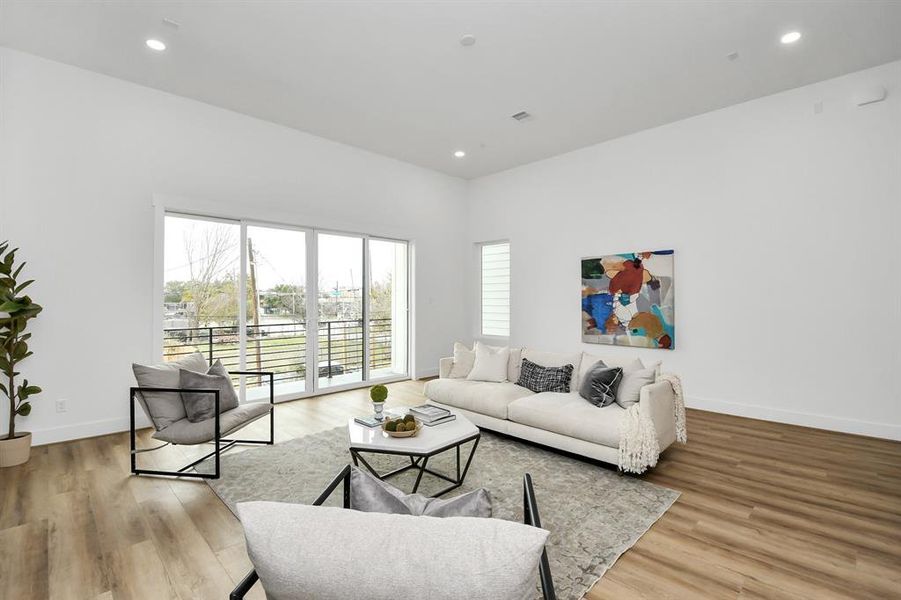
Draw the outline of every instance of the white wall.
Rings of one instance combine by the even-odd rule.
[[[153,360],[153,313],[154,215],[153,194],[184,197],[187,208],[411,239],[415,243],[416,309],[415,365],[418,374],[436,372],[437,361],[465,327],[465,315],[459,301],[465,266],[456,258],[464,238],[466,185],[463,181],[320,138],[196,102],[7,49],[0,50],[0,239],[10,238],[28,262],[28,274],[37,280],[30,292],[46,309],[33,326],[35,356],[22,366],[27,377],[46,391],[35,400],[32,416],[20,420],[19,429],[34,431],[36,444],[127,429],[127,391],[132,382],[130,363]],[[55,399],[68,399],[68,413],[55,413]]]
[[[901,63],[895,63],[753,101],[479,179],[470,183],[470,242],[508,238],[512,241],[512,343],[554,350],[580,349],[598,353],[638,353],[644,358],[664,360],[664,368],[682,374],[690,406],[772,420],[901,439],[901,271],[899,223],[901,199]],[[579,257],[664,248],[676,249],[676,350],[637,350],[580,343]],[[852,103],[853,92],[873,82],[887,86],[887,101],[859,108]],[[475,302],[476,268],[473,264],[468,284],[470,301]],[[477,332],[476,310],[469,310],[470,336]]]

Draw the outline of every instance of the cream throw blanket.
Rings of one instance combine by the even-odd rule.
[[[628,408],[620,426],[619,466],[622,471],[639,474],[656,465],[660,452],[656,433],[653,422],[646,411],[641,411],[639,402]],[[656,382],[665,381],[671,385],[674,393],[674,417],[676,438],[678,442],[685,443],[687,439],[684,399],[681,381],[677,375],[670,373],[657,374]]]

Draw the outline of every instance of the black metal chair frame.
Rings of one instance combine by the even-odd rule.
[[[525,473],[523,480],[523,496],[524,524],[541,528],[541,523],[530,473]],[[314,506],[322,505],[331,495],[339,485],[343,483],[343,508],[350,509],[351,466],[347,465],[336,476],[326,488],[312,504]],[[557,600],[546,549],[542,553],[539,563],[539,577],[544,600]],[[259,579],[258,575],[255,570],[251,570],[238,584],[229,596],[229,600],[242,600]]]
[[[229,371],[229,375],[245,375],[269,377],[269,403],[273,406],[269,412],[269,440],[253,440],[222,438],[220,426],[220,393],[218,389],[159,388],[149,387],[131,387],[129,404],[130,416],[130,451],[131,473],[137,475],[167,476],[176,477],[189,477],[203,479],[218,479],[220,475],[220,455],[237,444],[262,445],[274,445],[274,440],[274,373],[258,371]],[[184,392],[213,394],[215,411],[214,438],[210,441],[191,445],[199,445],[203,443],[214,443],[213,451],[175,471],[141,469],[137,468],[137,454],[160,449],[167,446],[170,442],[151,448],[137,449],[136,444],[135,406],[136,394],[140,392],[180,393]],[[214,456],[215,469],[213,473],[185,472],[193,467]]]

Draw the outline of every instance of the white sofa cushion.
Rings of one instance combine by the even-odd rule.
[[[544,392],[515,400],[507,406],[508,419],[514,422],[586,441],[611,447],[619,447],[619,424],[625,410],[616,403],[602,408],[595,407],[577,394],[567,393]]]
[[[475,359],[475,352],[460,342],[455,342],[453,352],[453,364],[447,377],[454,378],[466,378],[472,370]]]
[[[476,341],[475,348],[475,361],[472,369],[467,376],[468,380],[480,381],[499,382],[507,381],[508,377],[509,355],[509,348],[505,347],[494,347],[488,346]]]
[[[530,390],[509,382],[503,383],[486,382],[452,379],[435,379],[426,383],[424,390],[425,395],[430,399],[440,403],[501,419],[508,419],[507,405],[514,400],[534,394]]]
[[[339,508],[268,502],[246,502],[237,504],[238,515],[244,529],[248,553],[268,598],[275,600],[340,600],[365,597],[370,600],[454,600],[462,597],[498,600],[518,600],[535,597],[539,561],[549,533],[545,530],[499,519],[467,517],[435,517],[361,512]]]

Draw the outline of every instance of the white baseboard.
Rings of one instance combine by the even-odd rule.
[[[896,425],[843,418],[824,415],[800,412],[748,404],[688,396],[685,405],[690,408],[769,421],[880,438],[901,441],[901,425]]]
[[[129,430],[129,421],[128,417],[110,419],[73,424],[38,430],[32,430],[32,444],[36,446],[48,444],[121,432]],[[149,427],[149,423],[141,416],[136,419],[137,428]]]
[[[436,377],[440,374],[438,368],[431,369],[426,369],[418,371],[414,374],[414,380],[417,380],[432,377]]]

